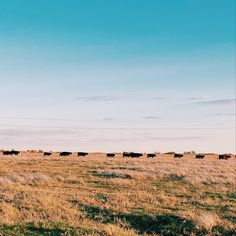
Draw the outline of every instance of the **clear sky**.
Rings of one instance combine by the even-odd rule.
[[[0,148],[88,151],[182,151],[194,150],[200,152],[235,152],[235,34],[236,0],[112,0],[42,0],[38,1],[26,0],[0,0],[0,9]]]

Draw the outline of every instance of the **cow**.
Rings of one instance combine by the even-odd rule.
[[[219,154],[219,159],[222,160],[227,160],[232,157],[231,156],[230,154],[221,154],[220,156]]]
[[[20,152],[21,151],[17,151],[13,150],[11,151],[3,151],[3,155],[11,155],[12,156],[13,155],[17,155],[18,156]]]
[[[174,158],[182,158],[183,156],[183,154],[181,154],[175,153],[174,156]]]
[[[107,157],[115,157],[115,153],[107,153]]]
[[[128,152],[123,152],[123,157],[130,157],[130,153]]]
[[[69,156],[73,153],[70,152],[60,152],[60,156]]]
[[[53,154],[50,152],[44,152],[43,155],[46,156],[51,156]]]
[[[144,155],[141,153],[128,152],[124,152],[123,155],[123,157],[139,158],[140,157]]]
[[[12,155],[17,155],[18,156],[20,152],[21,151],[17,151],[13,150],[11,151]]]
[[[3,151],[3,155],[12,155],[12,152],[10,151]]]
[[[206,156],[204,154],[196,154],[196,159],[202,159]]]
[[[152,158],[156,157],[156,154],[154,153],[148,153],[147,156],[147,158]]]
[[[87,156],[89,154],[86,152],[78,152],[77,154],[79,158],[80,156],[83,157]]]
[[[131,158],[138,158],[143,156],[143,154],[141,153],[137,153],[131,152],[130,155]]]

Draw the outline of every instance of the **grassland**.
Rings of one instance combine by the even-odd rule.
[[[141,158],[137,159],[113,158],[107,158],[101,155],[91,155],[85,158],[71,157],[61,158],[54,156],[46,158],[41,156],[36,157],[33,153],[19,157],[4,157],[0,155],[0,235],[87,235],[122,236],[149,235],[235,235],[236,211],[236,192],[235,188],[236,170],[236,159],[220,160],[213,156],[209,156],[202,160],[197,160],[190,156],[175,160],[172,156],[163,155],[153,159]]]

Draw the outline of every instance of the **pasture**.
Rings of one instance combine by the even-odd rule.
[[[49,158],[39,154],[25,152],[18,157],[7,157],[0,154],[0,235],[94,235],[117,236],[154,235],[235,235],[236,213],[236,192],[235,188],[236,170],[236,157],[225,160],[219,160],[215,155],[210,155],[203,159],[197,159],[190,155],[186,155],[182,158],[175,158],[171,155],[160,155],[154,158],[123,158],[119,155],[110,159],[103,154],[93,154],[86,157],[78,157],[74,154],[70,157],[60,157],[54,153]]]

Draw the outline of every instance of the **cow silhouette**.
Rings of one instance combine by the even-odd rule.
[[[220,156],[219,154],[219,159],[222,160],[227,160],[231,158],[231,155],[229,154],[221,154]]]
[[[44,152],[44,154],[42,155],[47,156],[51,156],[53,154],[50,152]]]
[[[73,153],[70,152],[60,152],[60,156],[69,156]]]
[[[144,155],[142,153],[128,152],[124,152],[123,155],[123,157],[139,158],[140,157]]]
[[[183,156],[183,154],[181,154],[175,153],[174,156],[174,158],[182,158]]]
[[[202,159],[206,156],[204,154],[196,154],[196,159]]]
[[[86,152],[78,152],[77,154],[79,158],[80,156],[83,157],[87,156],[89,154]]]
[[[11,155],[12,156],[13,155],[17,155],[18,156],[20,152],[21,151],[17,151],[13,150],[11,151],[3,151],[3,155]]]
[[[107,157],[115,157],[115,153],[107,153]]]
[[[147,158],[152,158],[156,157],[156,154],[154,153],[148,153],[147,156]]]

